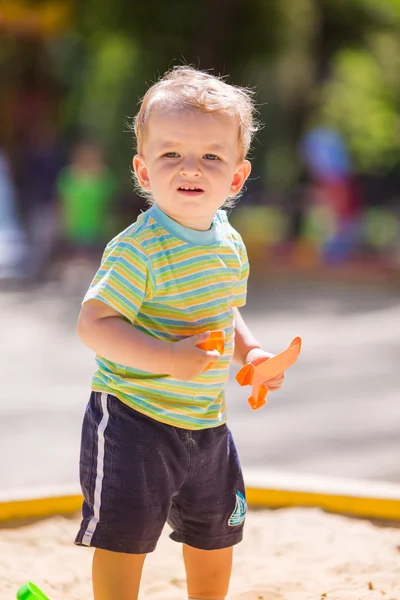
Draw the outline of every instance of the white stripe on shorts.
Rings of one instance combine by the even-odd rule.
[[[103,392],[101,394],[101,401],[103,416],[98,427],[97,433],[98,437],[97,444],[97,470],[94,495],[93,515],[88,525],[82,540],[82,544],[85,545],[90,546],[96,527],[100,517],[100,511],[101,499],[102,485],[104,473],[104,454],[105,444],[104,433],[108,423],[109,417],[107,406],[107,393]]]

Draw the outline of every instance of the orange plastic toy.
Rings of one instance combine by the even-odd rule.
[[[199,348],[206,351],[217,350],[221,356],[224,352],[225,331],[221,330],[210,331],[210,336],[206,341],[199,344],[198,345]],[[208,370],[212,365],[213,363],[209,364],[204,371],[204,372]]]
[[[302,341],[300,337],[296,337],[292,341],[290,345],[287,349],[273,357],[265,360],[255,367],[252,363],[248,363],[241,368],[235,377],[241,386],[252,385],[252,395],[248,398],[248,402],[253,410],[260,408],[267,402],[266,397],[269,389],[262,383],[279,375],[296,362],[301,349],[301,345]]]

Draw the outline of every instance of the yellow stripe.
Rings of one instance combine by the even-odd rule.
[[[83,497],[80,495],[65,495],[67,496],[37,498],[20,500],[14,501],[0,502],[0,522],[10,521],[22,519],[47,517],[52,515],[61,514],[71,514],[80,510],[82,505]]]
[[[188,281],[186,285],[192,285],[197,286],[204,281],[209,282],[213,275],[213,271],[218,271],[219,264],[215,261],[215,267],[212,265],[210,260],[206,261],[198,261],[194,264],[181,265],[177,260],[174,265],[174,273],[175,277],[171,275],[162,274],[163,282],[168,283],[173,282],[177,279],[182,283],[180,280],[193,275],[198,275],[195,279]],[[207,267],[208,271],[204,276],[199,275]],[[238,272],[238,276],[241,274],[237,265],[232,265],[232,269],[236,267]],[[231,282],[231,276],[226,276],[226,282]],[[158,264],[153,267],[156,272],[160,265]],[[189,256],[187,261],[189,263]]]
[[[358,497],[342,495],[334,495],[326,493],[314,493],[310,491],[304,492],[274,489],[266,489],[250,487],[246,489],[247,501],[249,506],[274,508],[299,506],[312,507],[319,507],[330,512],[355,515],[355,516],[394,520],[400,520],[400,499],[394,499],[367,497]]]

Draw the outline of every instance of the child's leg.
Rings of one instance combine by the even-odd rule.
[[[147,554],[132,554],[113,552],[97,548],[94,552],[92,574],[94,600],[137,600],[138,596],[141,576],[144,562]]]
[[[219,427],[189,432],[190,440],[191,467],[189,476],[177,495],[174,497],[169,515],[169,522],[173,529],[170,538],[184,544],[183,551],[187,575],[188,593],[190,598],[201,600],[223,600],[227,595],[232,566],[232,547],[241,541],[246,513],[245,488],[241,469],[235,445],[229,430],[225,425]]]
[[[187,578],[187,585],[188,595],[190,599],[203,600],[222,600],[226,597],[228,590],[232,567],[232,547],[216,550],[202,550],[183,544],[183,553]]]
[[[93,566],[93,583],[95,600],[136,600],[142,568],[146,554],[154,550],[166,522],[172,500],[187,478],[190,462],[187,449],[174,427],[163,424],[136,412],[112,396],[98,392],[92,393],[83,423],[81,453],[81,483],[84,494],[83,519],[75,540],[76,545],[95,547]]]

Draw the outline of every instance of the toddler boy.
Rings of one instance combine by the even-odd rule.
[[[136,600],[146,553],[154,550],[166,521],[172,528],[171,539],[182,543],[189,599],[221,600],[227,595],[232,563],[232,547],[241,541],[246,508],[244,483],[236,448],[226,422],[224,387],[232,357],[241,365],[250,361],[256,364],[272,355],[264,352],[238,312],[245,302],[248,265],[245,247],[239,234],[231,227],[222,206],[240,193],[252,167],[246,157],[256,127],[251,93],[206,73],[185,66],[173,69],[147,91],[134,123],[137,145],[133,165],[138,184],[148,196],[152,207],[108,244],[99,269],[83,301],[77,327],[79,338],[96,353],[97,368],[83,425],[80,470],[84,499],[82,523],[75,543],[94,547],[93,582],[95,600]],[[225,333],[224,353],[198,348],[215,329]],[[284,380],[283,375],[267,382],[270,389],[278,389]]]

